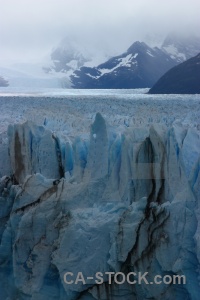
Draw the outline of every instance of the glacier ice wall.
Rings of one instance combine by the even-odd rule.
[[[148,299],[181,300],[188,299],[199,300],[200,290],[200,203],[199,151],[200,147],[199,133],[194,129],[181,126],[168,127],[155,125],[148,128],[129,127],[122,133],[110,130],[101,114],[97,113],[94,123],[90,126],[90,138],[77,137],[64,139],[58,137],[50,131],[31,122],[8,126],[8,144],[0,144],[0,170],[1,174],[0,189],[0,299],[19,300],[62,300],[66,299],[73,300],[107,300],[111,299],[140,300]],[[109,284],[106,275],[103,284],[98,285],[92,280],[86,285],[81,283],[68,285],[64,282],[64,272],[83,273],[85,277],[92,276],[97,272],[105,273],[110,271],[127,273],[132,272],[149,272],[149,276],[171,274],[186,275],[186,285],[148,285],[144,283],[140,285],[124,285]]]

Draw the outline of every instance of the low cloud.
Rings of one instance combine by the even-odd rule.
[[[200,4],[199,0],[170,0],[166,1],[154,0],[141,0],[140,2],[131,0],[42,0],[8,0],[1,4],[0,15],[0,39],[1,43],[0,52],[0,61],[38,60],[50,53],[52,48],[56,46],[64,37],[68,36],[88,48],[92,47],[98,50],[110,53],[119,53],[124,50],[132,43],[136,40],[143,40],[147,34],[164,35],[171,31],[193,32],[197,32],[200,27],[199,13],[200,9]]]

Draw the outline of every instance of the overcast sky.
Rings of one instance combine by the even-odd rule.
[[[142,40],[148,34],[164,34],[173,30],[177,30],[198,32],[200,28],[200,20],[199,16],[200,8],[200,0],[97,0],[0,0],[0,62],[5,61],[19,61],[28,60],[32,62],[42,59],[50,53],[52,48],[56,46],[65,36],[69,36],[89,48],[94,47],[99,51],[118,53],[125,50],[132,43],[136,40]]]

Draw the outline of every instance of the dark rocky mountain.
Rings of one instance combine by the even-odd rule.
[[[171,58],[168,54],[157,48],[151,48],[143,42],[135,42],[126,52],[118,56],[114,57],[94,68],[88,67],[82,67],[74,72],[71,76],[72,87],[77,88],[90,88],[94,89],[119,88],[142,88],[151,87],[164,73],[177,64],[177,61]]]
[[[176,66],[171,69],[159,79],[157,83],[150,89],[149,93],[152,94],[195,94],[200,93],[200,52],[198,55]]]
[[[0,87],[5,87],[9,86],[9,85],[8,81],[4,79],[4,78],[0,76]]]

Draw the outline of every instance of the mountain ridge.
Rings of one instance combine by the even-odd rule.
[[[117,89],[124,88],[144,88],[151,87],[170,69],[197,54],[200,48],[200,38],[193,36],[183,38],[173,34],[169,34],[162,43],[160,47],[151,47],[144,42],[136,41],[124,52],[120,55],[115,56],[109,59],[105,62],[95,67],[82,67],[71,74],[70,79],[72,83],[72,88],[106,89],[113,88]]]
[[[101,88],[99,89],[108,88],[144,88],[152,86],[161,75],[177,63],[159,48],[152,48],[143,42],[136,41],[129,47],[127,51],[117,56],[111,58],[104,63],[93,68],[83,67],[73,73],[70,77],[73,88]]]

